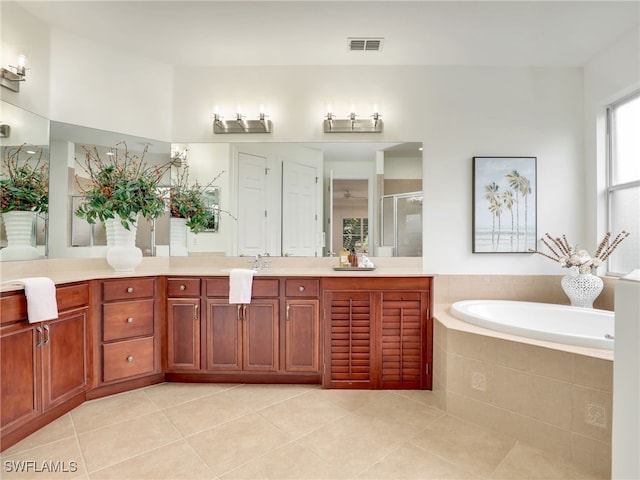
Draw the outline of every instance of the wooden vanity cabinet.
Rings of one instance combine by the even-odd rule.
[[[201,368],[201,324],[200,320],[201,304],[200,298],[201,292],[201,278],[167,278],[167,343],[165,371],[170,372],[198,372]]]
[[[56,293],[59,314],[58,319],[30,324],[27,320],[26,300],[22,291],[1,296],[0,303],[2,318],[0,329],[0,406],[1,450],[5,449],[52,420],[65,413],[84,401],[89,382],[90,360],[89,343],[89,285],[85,283],[57,286]]]
[[[142,277],[100,281],[101,326],[98,339],[99,361],[99,388],[125,381],[143,378],[156,374],[158,375],[157,381],[161,381],[163,377],[161,369],[161,338],[159,325],[161,317],[159,306],[164,303],[164,295],[157,285],[160,277]]]
[[[288,373],[313,373],[318,374],[320,370],[320,347],[321,343],[319,309],[320,280],[316,278],[289,278],[284,280],[285,284],[285,296],[284,335],[284,371]]]
[[[279,368],[279,301],[280,283],[277,278],[257,278],[253,280],[251,304],[245,305],[228,304],[229,278],[206,278],[205,353],[205,370],[209,372],[228,373],[260,373],[277,372]]]
[[[323,384],[324,388],[397,389],[431,389],[432,337],[432,320],[430,315],[431,281],[430,277],[397,277],[389,278],[371,277],[363,278],[338,277],[323,279],[323,302],[325,330],[324,343],[325,350]]]

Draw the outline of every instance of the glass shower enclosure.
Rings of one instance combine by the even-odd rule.
[[[411,192],[401,194],[385,195],[381,197],[381,246],[386,250],[391,249],[393,257],[422,257],[422,209],[423,197],[422,192]]]

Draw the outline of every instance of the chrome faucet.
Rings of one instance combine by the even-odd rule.
[[[268,270],[270,265],[270,261],[268,260],[263,256],[259,254],[257,254],[253,260],[253,264],[252,268],[255,270]],[[269,256],[268,254],[265,256]]]

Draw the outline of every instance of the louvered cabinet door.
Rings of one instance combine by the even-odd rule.
[[[368,292],[326,292],[324,306],[327,317],[325,361],[326,363],[323,384],[326,388],[356,388],[367,389],[372,387],[372,317],[373,307],[372,294]]]
[[[426,294],[419,292],[383,292],[381,303],[382,316],[381,321],[382,386],[385,389],[422,389],[426,372],[426,363],[423,358],[426,321]]]

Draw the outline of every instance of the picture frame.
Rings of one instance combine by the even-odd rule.
[[[537,241],[537,157],[529,156],[473,156],[473,188],[472,253],[530,253],[528,249],[536,249]]]

